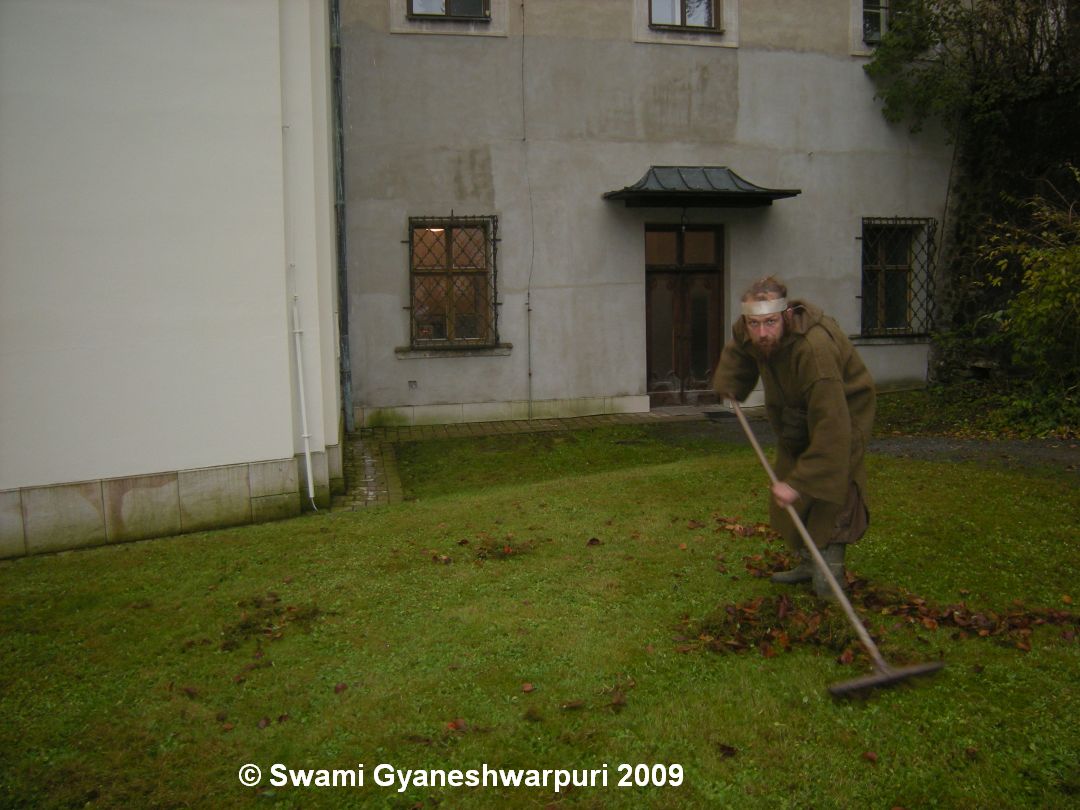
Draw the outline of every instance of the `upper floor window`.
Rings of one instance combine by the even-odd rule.
[[[451,348],[497,345],[496,268],[497,216],[451,217],[410,218],[411,344],[413,348]]]
[[[649,23],[651,28],[672,29],[685,29],[695,31],[721,31],[719,0],[649,0]]]
[[[408,0],[408,6],[407,10],[409,17],[436,18],[470,20],[486,20],[491,18],[490,0]]]
[[[869,45],[876,45],[880,43],[884,34],[889,30],[890,24],[898,14],[902,13],[906,4],[906,0],[863,0],[863,42]]]
[[[862,223],[862,334],[867,336],[900,335],[926,335],[931,329],[934,244],[936,222],[932,219],[904,218],[865,218]]]

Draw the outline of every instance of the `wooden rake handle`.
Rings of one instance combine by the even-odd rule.
[[[786,510],[799,533],[816,566],[824,576],[837,601],[844,610],[858,637],[872,659],[877,670],[884,673],[892,672],[892,668],[887,664],[864,626],[855,612],[849,600],[818,549],[797,512],[791,505],[786,505]],[[772,484],[777,484],[778,480],[737,401],[729,398],[730,404],[758,458],[768,475]]]

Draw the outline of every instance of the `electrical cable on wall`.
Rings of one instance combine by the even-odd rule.
[[[299,400],[301,423],[301,437],[303,441],[308,495],[313,510],[318,511],[315,501],[315,495],[310,444],[310,434],[308,430],[302,348],[302,331],[300,327],[298,300],[296,293],[296,266],[294,258],[294,239],[292,231],[293,226],[289,190],[289,124],[283,123],[281,127],[282,135],[282,177],[284,228],[286,263],[286,285],[292,292],[292,331],[295,345],[297,376],[297,389]],[[282,97],[282,119],[287,121],[284,91]]]
[[[301,328],[298,305],[298,297],[294,294],[292,304],[293,332],[296,351],[298,386],[302,436],[304,447],[305,463],[308,488],[308,495],[312,508],[318,511],[315,501],[315,495],[310,445],[310,436],[307,420],[302,353],[302,338],[303,332]]]
[[[526,289],[526,306],[527,386],[528,419],[533,419],[533,378],[531,328],[531,294],[532,278],[535,261],[535,226],[533,197],[529,164],[529,152],[527,140],[526,70],[526,7],[525,0],[521,0],[521,55],[520,60],[522,140],[523,145],[529,212],[530,234],[530,255]]]

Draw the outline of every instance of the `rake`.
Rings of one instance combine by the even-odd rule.
[[[866,692],[872,689],[890,686],[917,676],[933,674],[944,667],[944,662],[936,661],[895,668],[886,662],[865,627],[859,619],[846,595],[819,551],[798,514],[791,505],[787,505],[786,510],[797,529],[816,566],[823,575],[837,601],[843,609],[860,641],[872,660],[875,670],[873,674],[834,684],[827,688],[834,697],[843,697]],[[730,399],[731,405],[759,459],[774,485],[778,480],[737,401]]]

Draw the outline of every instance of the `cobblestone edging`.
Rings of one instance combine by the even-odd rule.
[[[396,461],[396,447],[397,443],[445,438],[548,432],[617,425],[649,423],[659,421],[699,421],[707,418],[700,408],[664,408],[646,413],[616,414],[566,418],[372,428],[364,428],[346,437],[343,458],[346,492],[333,498],[331,511],[354,511],[376,505],[398,503],[404,498]]]

